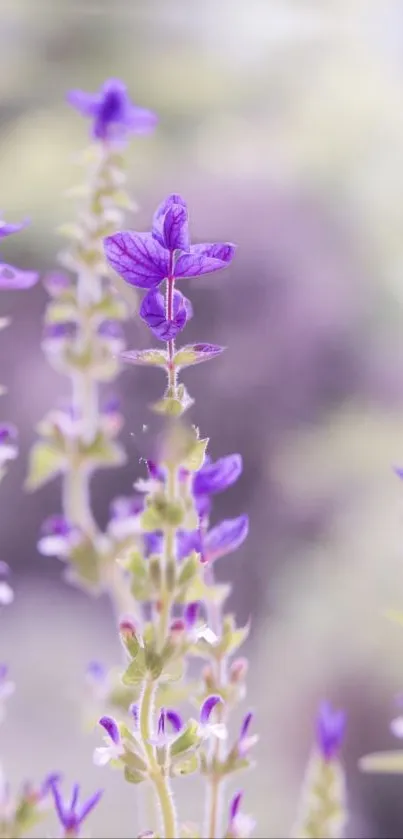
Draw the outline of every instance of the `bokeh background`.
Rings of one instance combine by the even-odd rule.
[[[261,733],[257,771],[245,778],[246,810],[258,814],[258,836],[289,836],[312,736],[316,704],[325,696],[349,711],[348,733],[344,755],[349,779],[350,837],[403,837],[403,779],[360,775],[356,761],[367,752],[394,746],[389,730],[396,695],[403,687],[403,633],[382,616],[386,608],[403,608],[403,487],[392,470],[403,458],[403,0],[33,0],[2,0],[0,22],[0,204],[7,220],[31,216],[31,228],[2,247],[5,260],[46,273],[55,266],[60,243],[54,228],[71,218],[75,208],[63,192],[78,180],[73,156],[86,146],[88,126],[64,102],[70,87],[94,90],[110,75],[124,78],[136,103],[157,110],[161,120],[155,135],[132,142],[129,163],[130,188],[141,209],[129,224],[145,230],[155,205],[170,191],[181,192],[190,203],[195,240],[234,240],[240,247],[231,271],[190,282],[195,312],[186,339],[219,342],[230,347],[221,360],[186,373],[187,385],[196,399],[196,416],[214,456],[240,450],[246,463],[242,481],[217,502],[217,515],[250,514],[252,534],[238,554],[222,561],[219,575],[234,582],[232,604],[240,622],[252,615],[250,697]],[[88,793],[101,784],[107,792],[91,824],[93,837],[132,836],[144,826],[136,791],[111,772],[92,767],[92,750],[98,738],[83,732],[81,704],[87,660],[100,657],[112,665],[119,654],[114,619],[107,599],[93,600],[63,583],[60,563],[37,555],[36,542],[41,520],[61,507],[58,481],[27,498],[21,488],[36,424],[55,401],[68,394],[67,384],[48,368],[39,347],[46,296],[40,285],[29,293],[1,294],[1,313],[13,316],[13,328],[1,333],[0,377],[10,388],[2,403],[2,417],[19,424],[22,452],[1,487],[0,522],[1,558],[13,565],[16,603],[1,615],[0,658],[9,662],[18,688],[0,732],[1,759],[13,783],[62,767],[68,782],[79,779]],[[160,393],[162,377],[129,369],[122,374],[117,388],[124,406],[129,466],[94,478],[94,499],[101,523],[113,495],[129,493],[139,471],[142,425],[149,420],[147,404]],[[202,787],[182,782],[177,792],[184,816],[196,820],[202,808]],[[150,338],[135,320],[126,327],[130,346],[146,346]]]

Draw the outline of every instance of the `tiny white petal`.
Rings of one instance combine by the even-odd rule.
[[[4,463],[10,460],[15,459],[18,455],[18,450],[17,446],[9,443],[5,443],[0,445],[0,463]]]
[[[129,517],[120,519],[118,518],[111,521],[108,527],[108,531],[112,538],[117,540],[126,538],[141,533],[140,520],[140,516],[131,516]]]
[[[112,758],[111,751],[109,747],[105,746],[106,747],[99,747],[95,749],[93,757],[93,761],[95,765],[100,767],[104,766],[108,764]]]
[[[203,639],[209,644],[213,646],[219,641],[218,637],[206,624],[201,627],[196,631],[196,635],[197,639]]]
[[[392,721],[390,725],[391,732],[397,737],[399,738],[403,738],[403,716],[399,716]]]
[[[223,740],[227,739],[228,735],[227,726],[223,723],[217,723],[208,725],[208,733],[218,739]]]
[[[249,839],[250,836],[255,827],[256,823],[252,816],[239,812],[235,818],[232,823],[232,830],[235,835],[238,839]]]
[[[38,542],[37,547],[39,552],[44,556],[60,556],[67,555],[70,545],[70,541],[66,536],[56,535],[49,535],[41,538]]]
[[[8,583],[4,582],[0,582],[0,605],[8,605],[12,603],[14,599],[14,592]]]

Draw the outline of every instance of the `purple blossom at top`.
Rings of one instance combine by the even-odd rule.
[[[106,257],[110,265],[128,283],[137,287],[147,289],[156,288],[166,278],[176,279],[195,277],[222,269],[230,263],[234,255],[235,246],[227,243],[190,245],[189,240],[187,205],[179,195],[170,195],[158,208],[154,216],[152,232],[146,233],[139,233],[127,231],[120,232],[105,238],[104,243]]]
[[[92,135],[96,140],[107,141],[121,141],[131,134],[146,134],[151,132],[157,124],[157,116],[151,111],[135,106],[131,101],[125,84],[120,80],[111,78],[105,81],[98,93],[89,93],[82,90],[71,90],[67,97],[70,104],[83,115],[92,119]]]
[[[168,319],[166,311],[164,295],[156,289],[152,289],[145,296],[140,307],[139,314],[142,319],[148,326],[152,332],[159,340],[168,341],[175,339],[178,334],[182,331],[186,324],[193,314],[193,310],[190,301],[176,289],[173,294],[172,317]]]
[[[193,491],[195,496],[208,495],[224,491],[237,481],[242,472],[243,465],[241,454],[233,454],[220,458],[216,462],[206,461],[198,472],[195,474],[193,482]]]
[[[316,734],[318,747],[323,758],[327,761],[334,759],[338,756],[344,735],[346,722],[346,715],[344,711],[340,710],[334,710],[329,702],[323,702],[320,706],[316,724]]]
[[[99,790],[83,803],[79,805],[80,786],[76,783],[73,787],[72,795],[69,801],[63,800],[60,789],[59,781],[53,780],[50,786],[53,796],[57,815],[66,835],[77,836],[83,823],[92,810],[95,808],[102,796],[104,790]]]

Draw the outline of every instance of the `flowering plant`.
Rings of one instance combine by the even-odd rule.
[[[93,144],[87,185],[78,192],[85,199],[76,223],[62,229],[73,243],[59,258],[67,273],[52,273],[44,279],[50,298],[46,313],[42,348],[54,368],[71,379],[71,404],[50,411],[38,428],[40,437],[31,453],[26,487],[32,491],[60,474],[63,482],[63,511],[45,520],[37,545],[41,554],[57,556],[66,563],[68,580],[91,591],[107,591],[115,603],[125,666],[108,672],[100,661],[91,662],[86,673],[99,709],[98,726],[103,742],[95,748],[94,763],[119,769],[127,782],[138,787],[147,784],[154,789],[159,825],[148,825],[144,836],[240,839],[251,835],[256,821],[242,811],[243,791],[226,798],[227,780],[251,766],[256,740],[253,711],[248,709],[234,733],[231,714],[245,698],[248,661],[238,653],[251,627],[237,625],[235,616],[225,610],[231,586],[215,582],[215,563],[241,546],[248,534],[249,520],[246,514],[211,524],[213,497],[233,485],[242,475],[242,456],[235,452],[213,461],[208,452],[208,441],[186,417],[194,401],[179,378],[183,369],[217,358],[225,348],[209,343],[175,344],[193,313],[192,304],[178,286],[184,281],[228,268],[237,250],[232,243],[191,244],[187,202],[178,194],[170,194],[156,209],[149,232],[124,231],[122,210],[134,208],[125,191],[122,153],[130,134],[151,132],[157,122],[154,113],[132,105],[125,86],[112,78],[95,94],[72,90],[68,102],[90,120]],[[162,369],[167,380],[163,395],[151,408],[163,418],[163,429],[132,496],[113,499],[105,532],[98,527],[91,505],[90,479],[97,468],[121,465],[126,457],[117,439],[123,421],[115,396],[100,400],[102,385],[115,380],[121,362]],[[324,703],[318,717],[316,747],[309,766],[294,835],[300,837],[341,837],[346,817],[344,778],[339,756],[345,721],[344,715]],[[70,798],[63,797],[60,775],[53,774],[38,788],[27,785],[16,799],[0,776],[0,837],[22,837],[53,802],[61,837],[82,836],[83,825],[102,797],[101,789],[80,804],[80,786],[75,783]],[[172,792],[172,779],[199,773],[205,787],[203,825],[183,825]],[[125,350],[122,324],[133,289],[145,291],[138,314],[160,344],[148,349]],[[35,274],[0,265],[0,287],[29,287],[38,279]],[[10,460],[15,433],[11,426],[0,427],[0,458]],[[0,712],[13,689],[6,666],[0,669]],[[0,565],[2,602],[11,601],[5,565]],[[14,232],[22,226],[1,225],[0,236]],[[187,702],[193,709],[190,715],[180,707]],[[194,660],[205,663],[195,669]]]

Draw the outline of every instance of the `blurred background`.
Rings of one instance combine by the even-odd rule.
[[[348,837],[403,837],[403,779],[360,775],[356,763],[363,754],[395,745],[389,730],[396,694],[403,689],[403,631],[383,618],[385,608],[403,608],[403,488],[392,468],[403,463],[403,4],[398,0],[127,0],[2,0],[0,22],[0,205],[7,221],[31,216],[30,229],[2,245],[5,261],[46,272],[54,268],[60,243],[54,228],[73,217],[74,205],[63,193],[78,180],[74,156],[88,144],[88,124],[65,104],[65,92],[73,86],[95,91],[109,75],[124,79],[136,104],[158,111],[160,122],[154,136],[134,139],[129,150],[130,191],[141,208],[128,226],[147,229],[154,206],[171,191],[181,192],[189,202],[194,240],[238,242],[237,258],[229,271],[191,281],[189,291],[196,311],[185,340],[220,342],[229,348],[220,361],[186,372],[186,384],[197,402],[192,414],[210,439],[213,457],[240,450],[246,466],[241,482],[217,501],[217,518],[250,513],[251,537],[237,554],[222,561],[218,574],[234,583],[232,605],[242,623],[252,615],[250,697],[261,734],[258,769],[245,778],[245,810],[257,814],[259,836],[288,836],[312,739],[316,705],[325,696],[349,712],[345,753],[351,814]],[[44,517],[61,509],[58,481],[27,498],[21,488],[37,422],[69,388],[47,365],[39,347],[46,296],[41,285],[28,293],[2,293],[1,314],[13,317],[13,327],[1,334],[0,377],[9,387],[0,415],[20,428],[21,453],[1,487],[0,522],[1,558],[12,565],[17,599],[1,616],[0,659],[8,661],[18,687],[1,733],[0,756],[13,783],[62,767],[68,782],[80,779],[87,793],[102,785],[107,792],[91,824],[93,837],[132,836],[143,827],[136,791],[116,774],[92,767],[92,750],[99,737],[84,734],[80,709],[87,661],[96,657],[115,664],[120,651],[108,600],[93,600],[63,583],[60,562],[37,556],[37,533]],[[161,393],[162,376],[125,369],[117,386],[127,421],[123,435],[129,454],[129,466],[94,477],[94,497],[100,522],[104,521],[111,498],[130,492],[139,470],[141,428],[150,419],[147,404]],[[182,782],[177,793],[184,818],[199,819],[202,787]],[[129,347],[148,346],[147,331],[134,321],[126,326]]]

